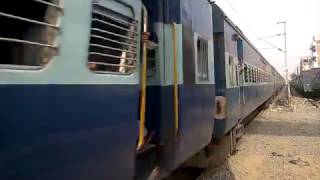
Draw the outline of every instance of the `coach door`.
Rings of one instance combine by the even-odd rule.
[[[237,41],[237,45],[238,63],[238,70],[239,84],[240,91],[239,92],[239,97],[240,109],[240,113],[243,113],[243,108],[245,104],[244,84],[245,82],[244,75],[244,66],[243,49],[243,43],[242,39],[238,39]]]

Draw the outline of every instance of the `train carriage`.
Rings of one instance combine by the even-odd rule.
[[[242,128],[241,121],[275,94],[284,85],[277,80],[280,76],[275,70],[252,44],[241,31],[225,14],[217,5],[213,4],[213,26],[215,46],[215,58],[216,94],[217,98],[214,134],[214,138],[221,138],[231,131],[236,128]]]
[[[166,174],[171,172],[192,155],[199,151],[210,142],[213,129],[215,88],[214,81],[213,46],[212,22],[210,5],[206,0],[198,1],[143,1],[125,0],[59,1],[28,0],[16,7],[17,1],[12,1],[1,7],[1,18],[9,24],[1,30],[1,50],[2,56],[0,74],[1,110],[1,133],[0,152],[7,158],[1,159],[2,170],[0,175],[2,179],[63,179],[130,179],[140,175],[140,167],[158,167]],[[147,53],[148,68],[147,77],[140,79],[144,74],[143,58]],[[150,42],[141,43],[142,32],[150,31]],[[147,85],[146,92],[147,98],[143,100],[141,93],[143,83]],[[147,145],[143,136],[151,134],[150,141]],[[31,12],[24,7],[35,7],[35,11]],[[150,48],[145,46],[153,43],[154,47]],[[148,174],[148,170],[144,169],[143,175]],[[202,13],[197,13],[200,8]],[[152,154],[151,157],[144,154]]]
[[[136,143],[138,132],[138,120],[140,85],[140,34],[142,3],[134,0],[114,1],[60,0],[49,1],[35,0],[27,1],[7,1],[1,3],[0,12],[1,23],[0,38],[1,57],[0,74],[1,118],[0,127],[0,179],[39,179],[43,180],[58,179],[62,180],[79,179],[131,179],[134,175],[134,166]],[[131,55],[126,56],[124,52],[130,51]],[[120,64],[120,60],[127,61]],[[120,68],[126,68],[121,72]]]
[[[293,79],[290,82],[293,87],[301,93],[305,95],[305,96],[314,97],[320,97],[320,68],[314,68],[309,70],[303,71],[297,76]]]
[[[13,0],[3,2],[0,8],[0,21],[3,25],[0,31],[0,120],[0,179],[59,179],[63,180],[76,179],[144,179],[152,177],[164,178],[181,166],[199,166],[199,161],[192,161],[195,156],[209,160],[208,147],[237,127],[245,117],[273,95],[283,84],[282,78],[217,6],[206,0],[70,0],[28,0],[22,1]]]
[[[156,48],[149,52],[150,57],[148,59],[149,68],[147,92],[146,119],[146,125],[148,132],[155,132],[150,145],[159,145],[154,148],[149,149],[147,153],[156,154],[156,166],[161,172],[161,176],[167,175],[192,156],[203,149],[211,140],[213,128],[215,96],[214,66],[213,49],[213,38],[211,17],[205,14],[211,14],[211,7],[207,0],[194,1],[190,0],[186,1],[154,0],[153,1],[145,0],[143,2],[149,13],[149,30],[151,35],[150,40],[157,44]],[[150,163],[143,154],[139,155],[138,167],[150,167]],[[176,95],[174,91],[178,91]]]

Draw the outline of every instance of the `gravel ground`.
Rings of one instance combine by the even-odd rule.
[[[224,164],[219,167],[213,168],[208,168],[197,180],[253,180],[257,179],[262,180],[304,180],[308,179],[316,180],[320,180],[320,109],[315,107],[309,100],[304,98],[296,96],[292,98],[292,108],[288,109],[281,106],[272,104],[269,108],[258,115],[248,126],[244,135],[239,143],[238,149],[235,155],[230,157]]]

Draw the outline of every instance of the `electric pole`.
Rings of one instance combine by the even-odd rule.
[[[283,32],[284,38],[284,49],[283,53],[284,51],[285,63],[285,74],[286,78],[287,92],[288,104],[290,107],[290,102],[291,94],[290,90],[289,75],[288,67],[287,52],[287,32],[286,21],[282,21],[284,22],[279,22],[276,24],[283,24],[284,28],[284,34]]]

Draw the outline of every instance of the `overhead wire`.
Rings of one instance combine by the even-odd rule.
[[[246,22],[242,16],[232,4],[229,0],[223,0],[228,7],[235,13],[242,22],[242,24],[246,26],[247,30],[251,31],[250,33],[253,38],[255,38],[256,43],[255,43],[257,47],[258,41],[259,42],[264,42],[264,44],[266,44],[270,46],[275,49],[280,51],[282,52],[284,51],[280,48],[279,48],[271,43],[258,37],[252,27]],[[259,49],[262,50],[264,49],[256,47]],[[220,2],[220,0],[217,0],[217,2]],[[248,38],[250,39],[249,36]],[[278,37],[278,34],[277,35]]]
[[[229,0],[224,0],[224,1],[229,8],[234,12],[246,27],[247,29],[251,31],[251,33],[250,33],[258,42],[261,41],[270,46],[273,48],[278,49],[276,50],[284,51],[280,48],[279,48],[271,43],[267,41],[262,39],[262,38],[257,36],[252,27],[246,22],[242,16],[232,4]],[[274,36],[278,36],[282,34],[276,34],[278,35],[274,35]],[[220,2],[220,1],[221,0],[217,1]],[[260,48],[259,48],[257,49],[262,49]]]

